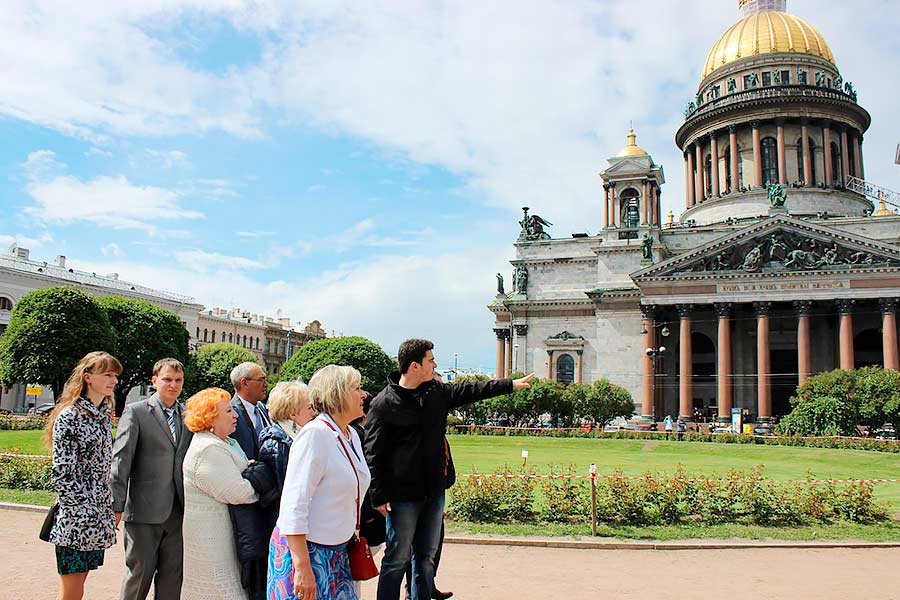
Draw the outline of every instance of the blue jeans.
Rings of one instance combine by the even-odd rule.
[[[391,511],[386,518],[386,550],[382,561],[377,593],[377,600],[399,600],[401,584],[413,551],[416,555],[412,600],[430,600],[435,570],[434,559],[440,540],[441,527],[443,522],[444,495],[442,491],[439,495],[424,501],[391,502]]]

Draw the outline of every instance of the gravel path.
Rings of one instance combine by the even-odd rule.
[[[896,566],[900,561],[900,548],[856,549],[767,549],[659,551],[645,550],[584,550],[447,544],[438,579],[439,588],[453,591],[460,600],[504,598],[527,599],[565,598],[644,599],[654,598],[747,600],[764,597],[768,600],[805,598],[828,599],[897,598]],[[0,509],[0,600],[53,600],[58,586],[52,546],[36,539],[43,514]],[[121,543],[106,553],[106,565],[88,577],[86,598],[90,600],[116,600],[123,571],[123,552]],[[374,600],[374,580],[365,584],[362,600]]]

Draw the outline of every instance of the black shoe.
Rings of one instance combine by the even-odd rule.
[[[433,587],[431,599],[436,600],[446,600],[453,596],[453,592],[443,592],[439,591],[436,587]]]

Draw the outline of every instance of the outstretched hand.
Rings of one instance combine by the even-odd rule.
[[[533,371],[532,373],[522,378],[513,380],[513,389],[516,390],[521,389],[525,389],[530,387],[530,381],[535,377],[535,373]]]

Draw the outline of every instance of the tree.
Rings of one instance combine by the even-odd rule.
[[[574,410],[577,417],[589,420],[601,429],[618,417],[630,417],[634,411],[634,404],[631,396],[627,390],[604,379],[599,379],[585,389],[573,391]]]
[[[113,296],[99,299],[99,303],[105,309],[116,338],[116,355],[123,367],[115,393],[116,414],[121,415],[128,393],[136,386],[150,383],[154,363],[159,359],[168,357],[175,358],[186,364],[188,357],[188,344],[190,337],[179,316],[173,312],[157,306],[147,301]]]
[[[486,423],[492,411],[490,400],[467,404],[456,409],[455,414],[461,418],[463,422],[467,424],[482,425]],[[450,383],[454,385],[471,381],[488,381],[489,377],[479,374],[475,374],[454,378]]]
[[[230,380],[230,373],[235,366],[244,362],[258,362],[257,357],[250,351],[237,345],[229,343],[212,343],[203,346],[189,359],[186,376],[184,395],[188,397],[205,388],[216,387],[231,391],[233,387]]]
[[[307,381],[320,368],[330,364],[352,366],[362,374],[361,387],[375,394],[383,388],[391,371],[397,370],[397,363],[387,355],[379,345],[363,337],[354,337],[328,338],[313,341],[302,346],[282,367],[281,380],[300,379]]]
[[[874,429],[886,422],[900,422],[900,373],[875,367],[865,367],[857,370],[836,370],[812,376],[800,387],[790,401],[793,408],[791,413],[782,419],[779,431],[786,434],[813,435],[857,435],[856,426],[862,424]]]
[[[55,398],[59,395],[75,364],[88,353],[94,351],[115,352],[115,336],[106,313],[94,297],[78,289],[67,287],[55,287],[34,291],[24,295],[14,309],[9,325],[0,338],[0,380],[6,383],[40,383],[52,386]]]

